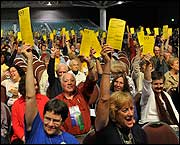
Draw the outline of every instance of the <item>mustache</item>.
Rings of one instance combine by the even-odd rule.
[[[155,87],[155,89],[161,89],[162,91],[163,87]]]

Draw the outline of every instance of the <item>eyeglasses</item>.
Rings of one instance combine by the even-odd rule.
[[[67,73],[67,71],[60,71],[57,73]]]
[[[45,116],[44,119],[44,123],[50,123],[52,121],[55,126],[59,126],[61,124],[62,118],[61,120],[57,119],[50,118]]]

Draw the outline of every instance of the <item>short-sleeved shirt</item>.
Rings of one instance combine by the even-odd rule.
[[[76,138],[72,135],[66,132],[62,132],[62,134],[60,135],[48,136],[44,130],[43,123],[40,117],[39,113],[38,113],[35,118],[33,122],[31,131],[28,132],[25,126],[25,136],[26,144],[79,144],[79,143]]]

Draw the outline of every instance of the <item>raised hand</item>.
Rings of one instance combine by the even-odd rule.
[[[104,44],[102,50],[101,49],[101,54],[103,58],[105,61],[106,62],[110,61],[111,60],[111,56],[110,56],[114,50],[112,47],[106,44]],[[109,56],[109,54],[110,54],[110,55]]]
[[[25,45],[25,43],[22,47],[21,52],[25,57],[29,59],[29,58],[33,58],[33,56],[32,49],[33,49],[31,45]]]

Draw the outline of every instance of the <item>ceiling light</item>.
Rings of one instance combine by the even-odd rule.
[[[51,2],[47,2],[49,3],[46,5],[51,6],[52,5]]]
[[[118,1],[117,4],[122,4],[124,2],[122,1]]]

